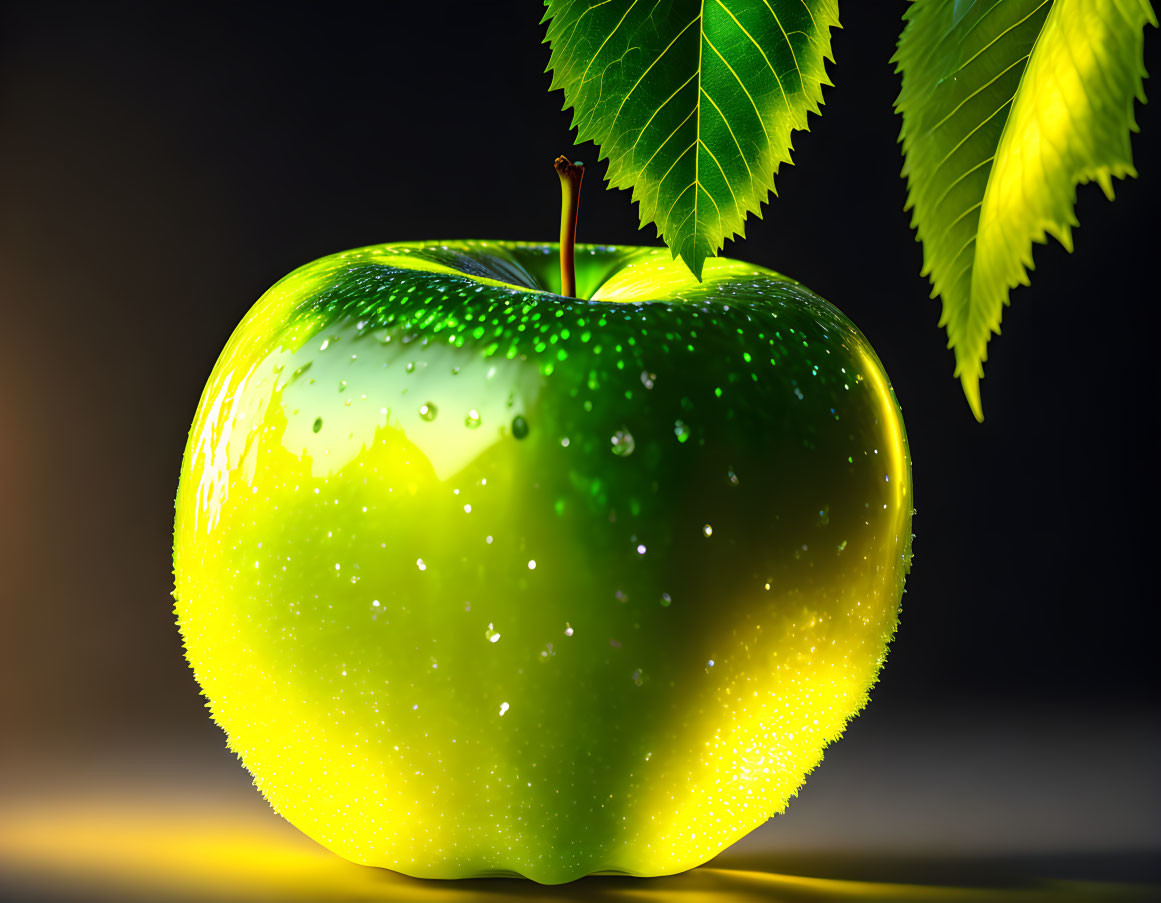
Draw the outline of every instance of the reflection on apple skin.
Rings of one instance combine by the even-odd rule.
[[[206,387],[183,462],[175,535],[177,617],[191,663],[219,724],[273,806],[309,836],[353,861],[435,878],[517,873],[553,884],[596,872],[667,875],[701,863],[781,810],[866,698],[893,634],[910,552],[910,465],[901,418],[885,374],[864,337],[835,309],[792,280],[736,261],[710,260],[702,284],[656,249],[579,248],[578,287],[598,302],[551,294],[553,246],[459,243],[369,248],[323,259],[287,277],[262,298],[232,337]]]

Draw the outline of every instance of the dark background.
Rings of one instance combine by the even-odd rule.
[[[182,655],[170,601],[172,504],[186,432],[213,361],[242,315],[270,284],[305,261],[339,250],[383,241],[440,238],[555,239],[559,214],[555,154],[597,160],[592,145],[574,148],[561,93],[550,94],[538,3],[342,5],[273,8],[227,3],[125,5],[9,3],[0,17],[0,728],[9,751],[84,753],[127,736],[216,739]],[[1136,106],[1141,132],[1132,141],[1141,178],[1119,183],[1113,205],[1092,184],[1079,189],[1076,253],[1038,246],[1031,287],[1018,289],[991,346],[983,388],[986,423],[975,423],[962,396],[904,205],[892,54],[905,4],[847,1],[822,117],[795,138],[795,161],[777,179],[780,195],[726,252],[791,274],[846,311],[878,349],[904,410],[913,455],[917,505],[915,558],[898,635],[869,712],[852,727],[967,723],[1033,732],[1047,713],[1116,763],[1118,737],[1090,733],[1094,718],[1157,727],[1157,583],[1156,216],[1161,197],[1161,105]],[[641,233],[628,192],[603,190],[604,163],[590,167],[581,212],[581,241],[656,243],[652,226]],[[1160,72],[1157,30],[1148,29],[1147,69]],[[1102,775],[1060,778],[1062,800],[1082,777],[1098,792]]]

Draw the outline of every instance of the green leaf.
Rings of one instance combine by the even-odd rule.
[[[791,130],[807,128],[807,113],[818,113],[830,53],[830,29],[838,25],[837,0],[546,0],[547,41],[551,47],[552,89],[563,89],[566,107],[573,107],[579,142],[594,140],[608,164],[608,183],[617,188],[632,188],[643,226],[652,221],[675,257],[679,255],[699,279],[705,258],[718,252],[726,239],[743,234],[745,218],[767,200],[780,164],[790,162]]]
[[[983,419],[979,388],[991,333],[999,333],[1001,314],[1011,288],[1028,282],[1033,242],[1045,243],[1050,233],[1071,252],[1076,185],[1096,180],[1112,199],[1112,177],[1135,176],[1130,149],[1134,98],[1143,101],[1143,27],[1158,22],[1146,0],[912,0],[894,60],[903,77],[896,107],[904,119],[901,133],[913,226],[923,244],[924,270],[944,304],[940,325],[946,327],[965,395],[978,421]]]

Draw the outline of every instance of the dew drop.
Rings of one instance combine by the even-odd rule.
[[[465,418],[465,426],[470,429],[474,429],[480,426],[482,422],[482,419],[479,413],[476,409],[470,409]]]
[[[528,436],[530,429],[528,422],[522,416],[518,415],[512,420],[511,428],[513,436],[517,439],[522,439]]]
[[[738,476],[732,467],[728,469],[727,476],[729,482],[735,487],[739,485],[740,481]]]
[[[672,601],[671,596],[667,593],[662,593],[660,603],[662,607],[669,607]]]
[[[312,427],[312,431],[317,434],[321,429],[323,424],[323,420],[321,417],[317,417],[313,423]]]
[[[639,687],[642,686],[645,681],[645,674],[641,668],[637,668],[632,674],[631,677],[635,685]]]
[[[828,504],[824,504],[819,510],[818,515],[818,524],[824,526],[830,524],[830,507]]]
[[[405,371],[408,373],[412,373],[415,369],[415,361],[408,361],[405,366]]]
[[[429,401],[421,405],[418,410],[419,415],[421,419],[427,422],[433,421],[437,417],[438,410],[435,404]]]
[[[707,523],[703,527],[702,531],[704,536],[707,538],[711,537],[713,533],[713,529],[711,525]]]
[[[654,387],[656,379],[656,374],[648,371],[642,371],[641,376],[641,381],[644,387],[651,390]]]
[[[690,435],[690,427],[681,420],[679,419],[675,421],[674,428],[674,435],[681,444],[687,441]]]
[[[345,380],[340,380],[338,386],[338,390],[340,393],[345,391],[348,386],[348,382]]]
[[[635,441],[631,433],[627,430],[618,430],[611,438],[611,448],[614,454],[622,457],[626,457],[632,454],[635,449]]]

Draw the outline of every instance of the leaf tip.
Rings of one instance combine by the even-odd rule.
[[[678,255],[694,277],[699,283],[703,281],[703,272],[705,257],[695,254],[692,260],[687,258],[683,252]]]
[[[969,406],[976,421],[982,423],[984,419],[979,384],[979,376],[974,373],[963,373],[960,378],[963,391]]]

